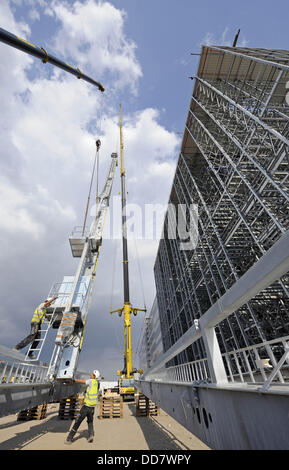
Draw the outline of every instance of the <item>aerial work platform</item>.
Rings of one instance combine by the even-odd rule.
[[[70,245],[73,257],[81,257],[83,250],[85,244],[89,236],[90,229],[83,230],[83,226],[75,226],[69,238]],[[91,253],[95,253],[101,245],[102,239],[94,236],[89,238],[89,248]]]

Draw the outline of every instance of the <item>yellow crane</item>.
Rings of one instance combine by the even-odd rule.
[[[137,370],[133,368],[132,353],[131,326],[131,312],[136,316],[138,311],[142,311],[146,312],[146,309],[137,308],[132,306],[130,302],[129,287],[128,249],[127,238],[126,215],[126,195],[125,176],[126,176],[124,164],[123,147],[122,120],[122,106],[120,105],[119,121],[120,137],[120,164],[121,186],[122,214],[122,235],[123,257],[123,284],[124,302],[122,308],[110,311],[110,313],[118,313],[120,317],[123,313],[124,323],[124,341],[125,345],[124,356],[124,365],[123,369],[117,371],[117,375],[120,376],[119,383],[119,392],[124,398],[134,397],[135,390],[134,383],[134,378],[133,374],[137,372],[142,373],[142,370]]]

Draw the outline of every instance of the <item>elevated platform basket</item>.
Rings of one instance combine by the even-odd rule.
[[[89,231],[90,230],[86,229],[83,234],[83,228],[82,226],[78,226],[73,228],[73,230],[69,238],[70,245],[73,257],[77,257],[80,258],[82,254],[84,246],[86,241],[89,236]],[[98,250],[100,245],[101,245],[101,237],[100,239],[91,237],[90,239],[89,237],[89,248],[92,253]]]

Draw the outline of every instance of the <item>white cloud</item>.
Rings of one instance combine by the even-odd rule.
[[[0,230],[10,233],[18,232],[19,234],[23,234],[23,232],[28,232],[33,238],[38,239],[44,228],[31,216],[29,207],[35,196],[31,194],[24,194],[16,188],[2,182],[0,189],[0,198],[1,202],[0,211]]]
[[[40,15],[38,11],[34,8],[32,8],[29,13],[29,16],[32,21],[39,20],[40,20]]]
[[[69,77],[60,80],[55,77],[50,80],[43,79],[37,80],[29,84],[29,95],[21,108],[21,119],[18,119],[14,125],[12,134],[13,142],[18,149],[24,155],[26,160],[31,160],[37,156],[38,164],[43,165],[43,159],[48,163],[52,161],[58,162],[58,171],[61,171],[61,165],[66,164],[65,171],[70,171],[72,166],[79,162],[79,170],[83,166],[79,160],[79,155],[87,153],[89,146],[89,140],[93,139],[87,128],[90,122],[97,114],[97,95],[91,93],[91,89],[83,82],[81,87],[78,82]]]
[[[1,56],[0,67],[1,85],[0,89],[1,111],[1,116],[10,110],[11,110],[11,106],[14,107],[16,98],[15,98],[14,94],[24,92],[27,86],[28,81],[26,77],[26,72],[33,62],[33,59],[29,56],[17,50],[2,43],[0,43],[0,52]],[[22,37],[30,34],[30,29],[28,25],[22,22],[16,22],[10,9],[8,1],[2,0],[0,3],[0,9],[1,27],[6,30]],[[10,106],[6,106],[8,102]],[[3,110],[3,103],[5,107]]]
[[[167,162],[153,162],[148,168],[149,174],[153,177],[157,177],[155,176],[162,178],[169,179],[171,180],[174,174],[175,170],[175,165],[172,161],[171,163]]]
[[[30,33],[30,26],[22,21],[15,21],[15,19],[10,7],[9,1],[7,0],[1,0],[0,8],[1,22],[1,27],[17,35],[25,34],[29,35]]]
[[[136,94],[138,81],[142,74],[141,68],[135,56],[136,43],[126,38],[124,31],[124,23],[125,13],[107,2],[96,2],[92,0],[88,0],[83,3],[77,1],[73,3],[54,0],[51,4],[47,13],[55,17],[61,25],[53,42],[53,48],[65,57],[70,56],[80,67],[92,69],[98,78],[107,71],[111,73],[115,82],[110,84],[113,89],[129,85],[132,91]]]
[[[37,240],[44,235],[46,227],[53,221],[55,222],[62,218],[66,218],[66,223],[73,222],[76,217],[74,210],[71,206],[64,207],[56,200],[52,198],[47,190],[40,185],[25,192],[1,178],[0,187],[0,198],[1,202],[0,211],[0,230],[2,233],[17,233],[21,238],[24,232]]]
[[[177,148],[179,144],[179,138],[174,132],[170,132],[158,122],[160,114],[156,109],[148,108],[137,112],[129,114],[123,113],[123,129],[124,151],[125,166],[130,184],[128,191],[133,193],[134,203],[151,203],[157,201],[161,203],[167,203],[168,196],[176,163],[176,158]],[[116,115],[113,119],[108,119],[104,122],[103,129],[107,142],[115,141],[115,137],[119,135],[118,122],[118,118]]]

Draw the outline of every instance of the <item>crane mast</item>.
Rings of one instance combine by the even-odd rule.
[[[126,378],[132,378],[133,369],[132,362],[132,353],[131,330],[131,307],[129,295],[129,279],[128,256],[127,230],[126,221],[126,195],[125,174],[123,150],[122,118],[122,108],[120,104],[119,126],[120,130],[120,162],[121,184],[122,217],[122,234],[123,256],[123,286],[124,304],[123,308],[124,320],[125,349],[125,359],[124,370]]]
[[[123,313],[124,323],[124,366],[123,370],[116,371],[118,375],[125,379],[132,379],[135,372],[142,372],[133,368],[132,353],[131,324],[131,313],[136,315],[138,311],[145,311],[147,310],[133,307],[130,302],[129,281],[129,273],[128,250],[127,236],[126,213],[126,188],[125,179],[126,175],[124,163],[123,142],[123,135],[122,131],[123,127],[122,118],[122,106],[120,105],[119,121],[120,137],[120,170],[121,182],[122,228],[123,265],[123,298],[124,302],[122,308],[115,310],[111,310],[111,313],[118,313],[120,317]]]
[[[129,289],[129,281],[128,258],[127,230],[126,221],[126,196],[125,173],[123,151],[123,145],[122,122],[122,108],[120,104],[119,126],[120,130],[120,163],[121,185],[121,190],[122,212],[122,234],[123,256],[123,278],[124,300],[124,305],[130,306]]]

